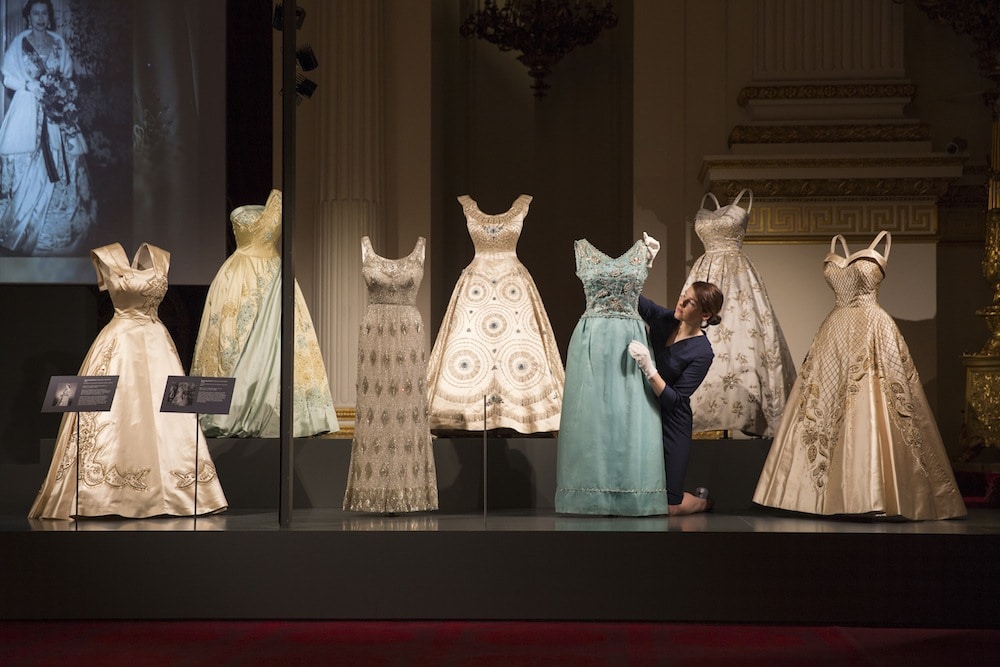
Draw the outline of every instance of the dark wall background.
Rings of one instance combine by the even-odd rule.
[[[7,322],[0,329],[0,357],[4,378],[0,385],[0,463],[33,463],[39,460],[39,440],[56,436],[61,415],[40,412],[42,398],[51,375],[74,375],[97,333],[111,318],[114,309],[106,292],[98,292],[96,285],[0,285],[0,309]],[[271,26],[272,4],[267,0],[241,0],[227,4],[226,48],[227,56],[226,203],[219,210],[218,225],[204,233],[227,235],[230,253],[235,246],[227,213],[241,203],[258,200],[261,192],[269,192],[272,179],[272,41],[276,33]],[[173,338],[183,365],[189,367],[208,285],[171,285],[160,308],[160,317]]]

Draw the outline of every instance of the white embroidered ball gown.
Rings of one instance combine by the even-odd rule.
[[[565,375],[562,363],[547,314],[533,279],[517,257],[516,246],[532,196],[521,194],[506,213],[495,215],[484,214],[470,196],[458,197],[467,219],[467,227],[476,250],[475,257],[462,273],[456,285],[436,339],[428,365],[428,391],[432,427],[461,430],[509,428],[521,433],[558,431]]]
[[[385,513],[433,510],[438,508],[438,492],[426,392],[427,353],[422,318],[415,304],[424,271],[425,239],[420,237],[410,255],[399,259],[384,258],[374,252],[369,237],[362,238],[362,271],[369,294],[369,303],[360,327],[358,354],[356,418],[347,485],[343,505],[345,510]]]
[[[131,265],[121,245],[114,244],[94,249],[90,255],[97,270],[99,289],[109,291],[116,314],[97,336],[79,369],[79,375],[119,377],[111,411],[66,413],[60,427],[49,472],[28,515],[32,519],[67,519],[74,515],[88,517],[115,515],[137,519],[162,515],[189,516],[195,513],[195,454],[197,446],[197,514],[221,511],[228,505],[194,413],[159,412],[168,377],[185,375],[170,334],[158,318],[157,309],[167,290],[168,252],[148,244],[141,245]],[[79,463],[77,463],[77,423],[79,419]],[[77,471],[79,475],[79,502],[76,510]]]
[[[737,430],[754,435],[771,436],[784,409],[787,396],[795,380],[795,366],[762,280],[752,262],[741,250],[752,205],[752,192],[744,188],[730,205],[721,206],[713,193],[707,193],[695,218],[695,231],[705,247],[705,253],[695,261],[681,293],[685,293],[694,281],[710,282],[718,286],[724,296],[720,325],[708,328],[707,334],[715,354],[715,359],[704,381],[691,397],[694,431]],[[706,197],[715,202],[715,209],[705,209]],[[738,206],[744,195],[749,195],[746,208]]]
[[[210,286],[194,351],[191,376],[236,377],[230,414],[201,414],[201,424],[207,437],[269,438],[278,437],[280,424],[281,262],[280,253],[282,196],[280,191],[273,189],[265,205],[247,205],[236,208],[230,216],[238,248],[221,266]],[[295,306],[293,431],[294,437],[306,437],[339,430],[324,363],[307,305],[296,280],[294,287]]]
[[[752,499],[760,505],[818,515],[872,515],[920,520],[960,517],[967,514],[946,451],[907,346],[891,316],[878,304],[878,288],[884,277],[892,236],[883,230],[868,247],[851,254],[842,235],[834,236],[824,266],[824,277],[835,293],[836,305],[819,328],[793,388]],[[885,254],[874,249],[885,238]],[[844,256],[835,252],[839,240]]]

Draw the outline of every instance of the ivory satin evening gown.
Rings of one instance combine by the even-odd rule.
[[[819,328],[797,377],[752,499],[760,505],[818,515],[872,515],[920,520],[960,517],[967,514],[946,451],[907,346],[891,316],[878,304],[878,288],[884,277],[892,236],[883,230],[868,247],[849,254],[844,237],[834,236],[824,266],[824,277],[835,293],[836,305]],[[875,249],[885,239],[885,253]],[[835,252],[838,241],[845,254]]]
[[[273,189],[265,206],[247,205],[236,208],[230,216],[238,248],[221,266],[209,289],[196,343],[191,370],[192,376],[235,377],[236,381],[230,413],[200,415],[201,423],[207,437],[252,438],[273,438],[279,436],[281,364],[281,259],[280,254],[282,194]],[[294,399],[293,432],[295,437],[306,437],[339,430],[324,363],[307,305],[296,280],[294,287]]]
[[[477,253],[457,282],[431,353],[428,366],[428,391],[432,427],[461,430],[509,428],[521,433],[549,432],[558,430],[565,374],[549,319],[532,277],[517,258],[516,247],[532,196],[522,194],[507,212],[496,215],[484,214],[469,196],[458,197],[467,219],[467,227]]]
[[[424,271],[425,239],[421,236],[410,254],[400,259],[383,258],[374,252],[369,237],[362,238],[362,272],[368,291],[368,305],[360,327],[357,367],[355,430],[343,509],[380,513],[409,512],[438,509],[438,494],[426,392],[427,349],[422,318],[415,304]]]
[[[705,195],[695,219],[695,231],[705,247],[705,253],[695,261],[681,293],[685,293],[694,281],[710,282],[718,286],[724,296],[720,325],[709,327],[706,333],[716,355],[704,381],[691,397],[694,431],[733,430],[768,437],[772,436],[785,406],[786,399],[795,379],[795,367],[787,344],[760,275],[742,249],[752,203],[752,192],[745,188],[728,206],[720,206],[712,192]],[[709,198],[716,204],[714,209],[705,208]],[[746,208],[739,206],[744,195],[748,195]]]
[[[632,339],[649,345],[646,327],[637,310],[637,302],[648,273],[649,250],[641,239],[617,259],[608,256],[584,239],[574,243],[577,273],[583,284],[587,306],[573,332],[567,351],[566,390],[563,402],[557,454],[557,485],[554,505],[557,513],[630,516],[661,515],[668,513],[660,408],[641,370],[626,350]]]
[[[221,511],[228,505],[194,413],[159,412],[168,377],[185,375],[172,339],[156,313],[166,292],[169,253],[147,243],[141,245],[131,265],[121,245],[115,244],[93,249],[91,257],[98,274],[98,287],[109,292],[116,313],[97,336],[79,369],[79,376],[119,376],[110,412],[66,412],[61,423],[49,472],[29,513],[29,518],[67,519],[74,515],[89,517],[114,515],[136,519],[164,515],[187,516],[195,514],[195,454],[197,445],[197,514]],[[79,511],[76,507],[77,471],[79,475]],[[79,463],[77,463],[77,421],[79,417]]]

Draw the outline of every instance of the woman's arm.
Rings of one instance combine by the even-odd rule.
[[[666,309],[640,294],[638,302],[638,311],[643,320],[649,323],[656,319],[662,318],[668,315],[673,316],[673,309]]]
[[[714,356],[711,349],[692,358],[673,385],[668,385],[661,379],[663,386],[660,392],[656,392],[662,413],[672,411],[683,400],[687,400],[701,384],[710,369]],[[655,393],[656,388],[653,384]]]
[[[20,35],[13,40],[5,53],[2,67],[3,83],[5,87],[16,92],[24,90],[28,78],[21,65],[20,59],[18,55],[21,51],[21,42],[22,36]]]

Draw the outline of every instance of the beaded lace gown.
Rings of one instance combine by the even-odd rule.
[[[193,376],[234,377],[236,381],[230,414],[200,415],[201,424],[207,437],[269,438],[278,437],[280,420],[281,344],[281,259],[280,252],[282,195],[273,189],[265,206],[247,205],[236,208],[230,216],[238,248],[223,264],[210,285],[196,343],[191,370]],[[339,430],[324,363],[308,308],[296,280],[294,287],[294,400],[293,432],[295,437],[305,437]]]
[[[850,254],[843,236],[835,235],[825,261],[824,277],[835,293],[836,305],[819,328],[790,395],[752,499],[761,505],[818,515],[872,515],[920,520],[960,517],[967,514],[940,435],[907,346],[891,316],[878,304],[878,288],[884,277],[891,241],[890,233],[882,231],[868,247]],[[875,248],[885,238],[885,254]],[[835,252],[839,240],[845,255]]]
[[[486,215],[469,196],[459,196],[476,253],[474,259],[462,273],[456,285],[436,339],[428,365],[428,387],[432,427],[462,430],[509,428],[522,433],[549,432],[558,430],[565,374],[549,319],[533,279],[517,257],[516,247],[532,196],[522,194],[505,214]]]
[[[724,295],[720,324],[706,331],[716,356],[704,381],[691,397],[695,431],[736,430],[767,437],[772,436],[785,406],[786,399],[795,379],[795,368],[790,352],[760,276],[751,261],[741,250],[752,205],[752,192],[744,188],[731,204],[722,207],[712,193],[706,193],[695,219],[695,231],[705,247],[705,253],[695,261],[681,293],[685,293],[694,281],[711,282],[718,286]],[[715,210],[705,208],[706,197],[715,202]],[[745,209],[738,205],[745,194],[750,196]]]
[[[343,505],[344,510],[387,513],[433,510],[438,509],[438,492],[429,421],[426,390],[427,353],[422,318],[415,305],[424,270],[425,239],[420,237],[411,253],[400,259],[383,258],[374,252],[369,237],[362,238],[362,273],[368,289],[369,303],[360,327],[358,359],[356,418],[347,485]]]
[[[587,306],[572,335],[567,352],[566,383],[557,453],[557,482],[555,508],[558,513],[634,516],[668,514],[660,408],[641,370],[626,351],[630,341],[637,340],[649,345],[646,327],[637,310],[637,302],[648,273],[649,250],[641,239],[619,258],[611,258],[585,240],[575,241],[576,271],[583,284]]]
[[[78,371],[81,376],[119,376],[111,411],[66,413],[62,419],[49,472],[28,515],[32,519],[69,519],[72,515],[88,517],[114,515],[139,519],[161,515],[189,516],[195,514],[195,455],[197,446],[197,514],[220,511],[228,506],[210,454],[193,413],[159,412],[168,376],[185,375],[170,334],[158,318],[157,309],[167,290],[168,251],[143,243],[131,264],[119,243],[94,249],[90,255],[97,271],[99,290],[108,290],[116,313],[97,336]],[[79,418],[79,444],[77,448],[77,422]]]

